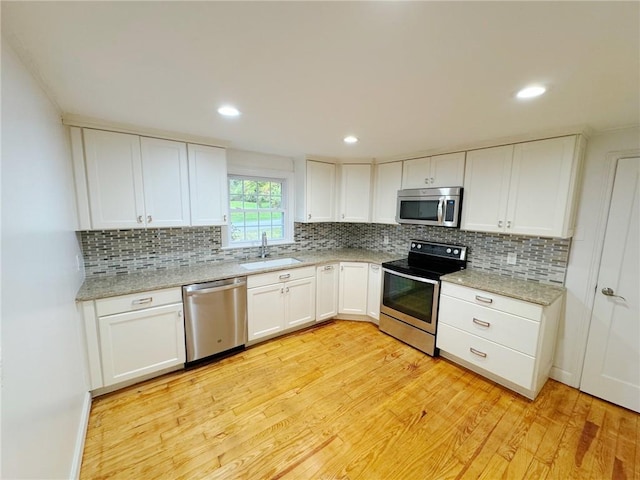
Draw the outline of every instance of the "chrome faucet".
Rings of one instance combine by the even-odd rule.
[[[262,241],[260,249],[260,257],[264,259],[267,255],[266,251],[267,249],[267,237],[266,232],[262,232]]]

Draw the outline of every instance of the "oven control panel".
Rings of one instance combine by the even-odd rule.
[[[410,247],[410,252],[415,253],[429,255],[458,260],[466,260],[466,255],[467,247],[458,245],[453,245],[417,240],[411,240]]]

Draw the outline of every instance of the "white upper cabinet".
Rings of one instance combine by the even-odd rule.
[[[346,222],[369,222],[371,217],[370,215],[371,197],[371,164],[345,164],[340,167],[341,173],[340,177],[341,181],[340,210],[339,221]]]
[[[217,147],[189,144],[188,149],[191,226],[226,225],[228,216],[228,191],[226,153],[225,149]]]
[[[79,129],[73,128],[71,132],[73,157],[80,217],[79,229],[121,229],[151,227],[177,227],[190,225],[189,173],[186,143],[113,132],[89,129],[82,129],[82,136]]]
[[[569,136],[523,143],[510,146],[490,148],[468,152],[465,176],[462,223],[461,228],[467,230],[510,233],[525,235],[567,238],[573,236],[577,186],[584,141],[580,136]]]
[[[303,222],[335,222],[336,164],[307,160],[300,160],[296,162],[295,173],[297,186],[296,193],[296,221]]]
[[[458,152],[456,153],[446,154],[403,161],[403,166],[402,189],[431,187],[433,188],[446,187],[453,187],[462,186],[465,172],[465,152]]]
[[[518,233],[525,235],[566,238],[573,235],[574,221],[573,215],[574,198],[577,187],[578,168],[581,162],[576,153],[576,136],[519,144],[514,147],[514,151],[507,216],[507,222],[511,221],[511,228]]]
[[[401,189],[402,185],[402,162],[392,162],[379,164],[375,166],[375,177],[373,199],[373,223],[396,224],[395,217],[396,213],[397,191]]]
[[[190,226],[189,185],[187,152],[186,143],[154,138],[141,137],[140,141],[142,156],[143,189],[144,193],[146,218],[146,225],[150,227],[165,227]]]
[[[513,145],[471,151],[467,153],[462,209],[462,216],[461,229],[466,230],[471,230],[489,232],[504,232],[505,224],[513,150]]]
[[[95,130],[83,129],[84,141],[91,227],[95,229],[138,228],[145,226],[145,214],[140,145],[139,136]],[[87,224],[80,228],[90,228]]]

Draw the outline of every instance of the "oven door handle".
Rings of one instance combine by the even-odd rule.
[[[385,268],[383,268],[383,272],[386,272],[392,275],[394,275],[412,280],[424,283],[430,283],[428,284],[438,285],[440,281],[430,279],[413,276],[402,273],[392,270]]]

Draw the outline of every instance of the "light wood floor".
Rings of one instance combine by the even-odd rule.
[[[93,401],[81,472],[82,479],[118,478],[123,479],[329,479],[398,480],[459,478],[604,479],[640,479],[640,416],[550,380],[534,403],[443,359],[433,359],[379,332],[371,323],[337,321],[256,346],[225,360],[186,372],[170,374]]]

